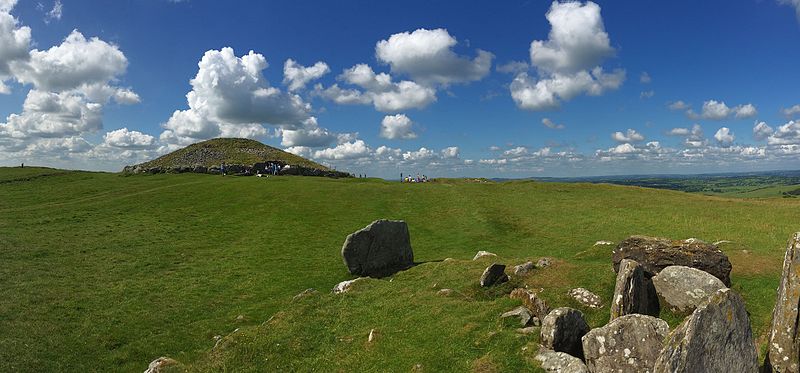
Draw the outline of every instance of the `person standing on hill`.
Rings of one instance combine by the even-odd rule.
[[[226,175],[225,164],[226,163],[222,162],[221,165],[220,169],[222,177]]]

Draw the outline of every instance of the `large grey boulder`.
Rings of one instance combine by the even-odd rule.
[[[678,326],[670,336],[657,360],[653,371],[657,373],[722,372],[734,373],[741,372],[753,373],[758,371],[757,352],[748,315],[741,297],[733,291],[726,288],[719,291],[709,298]]]
[[[509,280],[508,276],[505,274],[505,270],[506,266],[502,264],[494,263],[485,269],[480,279],[480,286],[484,287],[488,287],[505,282]]]
[[[658,300],[653,287],[652,282],[645,278],[642,268],[636,261],[628,259],[623,259],[620,264],[619,270],[617,274],[615,288],[610,309],[610,320],[613,320],[621,316],[631,314],[641,314],[653,316],[658,316],[660,310]]]
[[[346,239],[342,248],[342,255],[344,263],[351,274],[360,276],[383,277],[390,275],[396,272],[413,266],[414,261],[407,224],[403,221],[377,220],[366,227],[349,235]]]
[[[582,339],[583,349],[586,364],[590,372],[627,372],[634,373],[651,371],[659,355],[669,331],[669,327],[666,321],[651,316],[636,314],[620,316],[603,327],[590,330]]]
[[[774,308],[768,346],[764,366],[764,372],[800,372],[800,339],[798,333],[798,306],[800,302],[800,232],[793,234],[788,243],[783,264],[782,278],[777,291],[777,300]]]
[[[657,275],[651,279],[658,295],[661,305],[668,308],[675,313],[681,315],[687,315],[695,310],[695,308],[719,290],[727,287],[719,279],[706,272],[693,268],[682,266],[670,266],[665,268]]]
[[[696,239],[679,240],[642,236],[632,236],[619,243],[613,251],[613,263],[615,272],[619,270],[619,265],[622,259],[632,259],[642,265],[646,277],[649,278],[657,274],[664,268],[675,265],[680,265],[699,269],[708,272],[721,280],[727,286],[731,286],[730,278],[731,264],[727,256],[714,245],[706,243]]]
[[[535,357],[534,359],[541,363],[541,367],[545,372],[560,373],[587,373],[589,372],[586,365],[580,359],[563,352],[558,352],[546,349],[541,349]]]
[[[542,321],[540,342],[543,347],[557,352],[564,352],[578,358],[583,359],[583,349],[581,339],[590,329],[584,318],[583,314],[579,311],[568,307],[562,307],[552,310]]]

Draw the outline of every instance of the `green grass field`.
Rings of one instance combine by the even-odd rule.
[[[551,306],[572,306],[584,311],[593,327],[605,324],[615,276],[611,269],[610,246],[592,247],[597,240],[619,241],[632,234],[733,241],[721,246],[733,262],[733,287],[745,297],[756,335],[763,347],[787,238],[800,228],[800,199],[734,199],[624,186],[527,182],[471,183],[456,180],[424,184],[402,184],[370,179],[332,179],[304,177],[244,178],[189,174],[141,176],[35,169],[0,168],[0,371],[143,371],[152,359],[169,355],[196,371],[408,371],[418,364],[426,371],[514,371],[535,369],[529,360],[538,337],[522,336],[500,323],[497,315],[516,306],[502,292],[517,284],[540,287]],[[335,284],[350,277],[341,261],[340,249],[346,235],[379,218],[404,219],[409,224],[416,261],[426,263],[387,279],[363,281],[346,295],[329,294]],[[547,255],[558,259],[555,265],[488,292],[477,287],[477,280],[488,261],[470,261],[477,250],[494,251],[508,266]],[[606,299],[605,309],[589,311],[567,297],[567,290],[583,285]],[[321,292],[293,302],[292,297],[309,287]],[[438,288],[455,288],[457,296],[444,298],[436,295]],[[370,329],[376,329],[377,339],[371,345],[366,342]],[[226,336],[212,352],[216,335]],[[678,321],[664,315],[673,326]]]

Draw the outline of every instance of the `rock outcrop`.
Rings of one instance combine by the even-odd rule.
[[[523,306],[519,306],[510,311],[506,312],[501,315],[501,320],[510,320],[511,323],[516,324],[520,327],[524,327],[532,323],[533,317],[530,312],[527,308]]]
[[[161,357],[151,362],[148,366],[148,369],[143,372],[146,373],[162,373],[166,371],[170,367],[176,367],[180,365],[180,363],[172,358],[165,357]]]
[[[741,297],[733,291],[726,288],[719,291],[704,302],[679,326],[671,334],[655,364],[653,372],[659,373],[722,372],[735,373],[739,372],[750,373],[758,371],[757,353],[748,315]]]
[[[681,315],[688,315],[707,299],[721,289],[727,288],[719,279],[706,272],[693,268],[682,266],[670,266],[665,268],[657,275],[651,279],[658,295],[661,305],[668,308],[675,313]]]
[[[623,259],[620,264],[619,270],[617,275],[614,293],[610,310],[610,320],[613,320],[621,316],[631,314],[641,314],[653,316],[658,316],[660,310],[658,301],[651,281],[645,278],[642,268],[636,261],[628,259]]]
[[[641,236],[633,236],[620,242],[613,252],[613,260],[614,270],[618,272],[621,259],[632,259],[641,264],[647,278],[657,275],[664,268],[675,265],[687,266],[708,272],[721,280],[725,286],[730,286],[731,282],[730,278],[731,264],[727,256],[714,245],[706,243],[696,239],[691,239],[676,241],[670,239]]]
[[[512,291],[509,296],[512,299],[518,299],[522,301],[523,306],[529,310],[533,316],[541,320],[545,318],[550,311],[550,310],[545,301],[534,292],[527,289],[517,288]]]
[[[584,318],[583,314],[579,311],[568,307],[563,307],[552,310],[542,321],[540,342],[543,347],[557,352],[564,352],[572,356],[582,359],[584,358],[582,343],[581,339],[590,329]]]
[[[533,262],[529,261],[522,264],[514,266],[513,273],[515,275],[524,275],[530,272],[537,267],[535,265]]]
[[[508,276],[505,274],[505,270],[506,266],[502,264],[494,263],[485,269],[480,279],[480,286],[485,287],[489,287],[498,284],[503,283],[509,280]]]
[[[665,321],[651,316],[636,314],[620,316],[603,327],[590,330],[582,339],[582,343],[586,364],[590,372],[609,372],[634,373],[651,371],[662,349],[665,339],[669,332],[669,326]]]
[[[344,293],[350,291],[353,284],[359,281],[364,280],[364,278],[358,278],[351,280],[343,281],[337,284],[331,291],[335,294],[339,294]]]
[[[552,350],[542,349],[537,354],[534,359],[540,362],[542,368],[545,372],[560,373],[587,373],[589,372],[585,364],[579,359],[566,353],[553,351]]]
[[[576,288],[569,291],[570,296],[577,300],[577,301],[585,306],[592,308],[601,308],[603,304],[602,303],[602,298],[588,290],[584,288]]]
[[[477,260],[486,257],[497,257],[497,255],[493,253],[487,251],[479,250],[473,258],[473,260]]]
[[[409,233],[407,224],[403,221],[377,220],[366,227],[349,235],[344,242],[341,253],[344,263],[351,274],[361,276],[384,277],[413,266],[414,262]]]
[[[764,366],[764,372],[800,372],[800,338],[797,321],[800,317],[798,307],[800,303],[800,232],[793,234],[788,243],[784,259],[781,281],[777,291],[777,298],[773,313],[768,345]]]

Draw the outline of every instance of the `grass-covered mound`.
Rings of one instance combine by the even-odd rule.
[[[575,306],[586,313],[592,326],[605,324],[614,281],[610,246],[593,246],[598,239],[617,242],[633,234],[734,242],[719,245],[732,261],[732,288],[743,295],[760,345],[764,346],[787,237],[800,229],[800,199],[731,199],[641,188],[604,185],[515,182],[489,183],[463,182],[404,184],[368,179],[286,178],[227,178],[196,174],[125,177],[115,174],[26,169],[0,169],[0,190],[0,371],[143,371],[149,362],[162,355],[175,358],[192,370],[226,369],[252,371],[281,367],[302,371],[409,371],[418,363],[427,371],[449,370],[510,371],[533,369],[523,348],[536,344],[536,336],[522,336],[499,322],[498,315],[516,305],[503,294],[477,289],[478,277],[490,260],[470,261],[478,249],[492,251],[508,266],[543,256],[556,257],[556,264],[523,280],[530,286],[544,288],[543,296],[553,306]],[[429,262],[387,279],[358,282],[352,292],[337,296],[328,293],[336,283],[350,278],[339,253],[346,236],[379,218],[407,220],[416,262]],[[605,309],[591,310],[572,303],[565,291],[580,285],[604,297]],[[310,287],[320,293],[293,302],[292,297]],[[458,293],[451,297],[437,297],[438,288],[452,288]],[[376,329],[377,341],[367,344],[369,330]],[[212,352],[217,335],[225,337]]]
[[[154,160],[137,165],[126,167],[127,171],[140,170],[169,170],[192,169],[198,166],[205,169],[219,167],[223,163],[230,166],[249,166],[269,162],[295,166],[327,172],[331,171],[328,167],[304,158],[264,144],[255,140],[240,138],[217,138],[196,143],[162,156]]]

